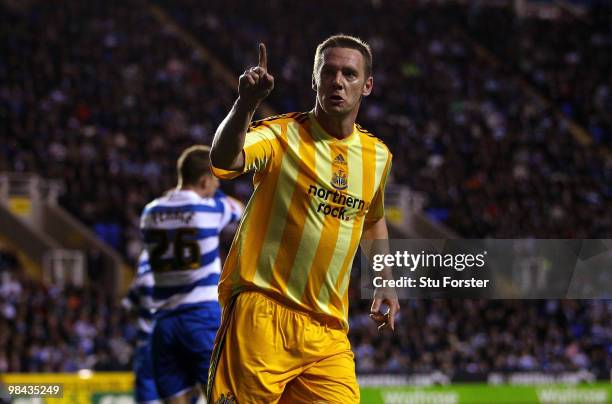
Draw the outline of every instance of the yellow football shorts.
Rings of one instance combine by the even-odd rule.
[[[292,309],[261,293],[249,291],[240,293],[224,310],[222,326],[218,333],[210,369],[208,392],[209,403],[344,403],[359,403],[359,390],[355,373],[354,358],[347,336],[338,323],[324,322],[317,320],[305,313]]]

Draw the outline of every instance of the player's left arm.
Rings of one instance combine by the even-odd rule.
[[[231,216],[230,222],[236,222],[240,220],[244,212],[245,208],[243,203],[237,199],[230,196],[227,196],[227,201],[230,208]]]
[[[394,327],[395,315],[399,312],[400,307],[396,292],[393,288],[377,288],[374,293],[370,316],[377,324],[379,331],[388,328],[394,331]],[[360,245],[369,262],[375,254],[389,254],[388,231],[386,221],[384,216],[376,220],[365,222]],[[380,273],[383,279],[392,279],[391,268],[385,267]],[[380,309],[383,304],[389,308],[383,313]]]
[[[121,301],[121,306],[127,311],[137,311],[140,305],[140,300],[137,292],[136,275],[131,284],[127,294]]]
[[[224,206],[223,212],[219,226],[219,231],[220,231],[231,223],[236,223],[240,221],[244,212],[244,206],[239,200],[219,192],[217,196],[220,202]]]
[[[363,251],[370,263],[373,256],[377,254],[389,254],[388,233],[386,221],[384,217],[384,197],[386,185],[391,169],[392,156],[389,152],[382,177],[379,186],[365,217],[364,227],[360,244]],[[395,290],[392,288],[377,288],[374,293],[374,298],[372,303],[370,316],[378,325],[379,331],[388,328],[394,330],[395,315],[399,312],[399,304]],[[380,274],[384,279],[393,279],[390,268],[385,267]],[[383,304],[389,308],[383,313],[380,309]]]
[[[149,257],[147,252],[143,249],[137,261],[135,273],[127,293],[122,299],[121,304],[126,311],[133,311],[135,312],[141,309],[151,309],[145,304],[141,289],[141,287],[146,285],[145,277],[150,276],[146,274],[151,270],[148,261]]]

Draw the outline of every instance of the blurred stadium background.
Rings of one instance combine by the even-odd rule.
[[[266,42],[276,88],[259,114],[308,110],[314,104],[310,81],[315,44],[338,31],[358,35],[374,47],[375,91],[363,104],[358,121],[388,144],[395,157],[387,198],[388,217],[394,237],[443,238],[610,238],[612,227],[612,1],[497,0],[484,1],[320,0],[311,1],[125,0],[92,1],[0,0],[0,378],[6,382],[41,380],[65,383],[65,401],[131,402],[131,359],[137,331],[133,316],[121,310],[120,301],[132,277],[134,263],[142,247],[137,223],[144,204],[175,184],[175,162],[181,150],[194,143],[210,143],[215,129],[234,101],[238,74],[257,61],[257,42]],[[612,300],[405,300],[396,335],[379,335],[368,317],[369,301],[360,298],[357,270],[351,292],[351,334],[364,403],[612,402]],[[246,201],[251,193],[250,177],[222,185],[226,192]],[[231,233],[224,238],[225,249],[231,240]]]

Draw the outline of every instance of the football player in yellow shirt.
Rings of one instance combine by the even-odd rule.
[[[219,285],[219,299],[223,309],[222,325],[217,336],[209,377],[208,402],[270,403],[359,402],[359,389],[356,379],[353,356],[348,339],[348,286],[352,262],[360,241],[365,254],[371,254],[371,240],[386,240],[388,236],[384,213],[384,190],[391,165],[391,153],[381,141],[355,123],[361,100],[373,90],[372,55],[369,45],[354,36],[335,35],[322,42],[317,48],[314,61],[312,87],[316,92],[315,108],[310,112],[286,114],[251,123],[255,110],[274,88],[274,78],[268,71],[265,44],[259,44],[259,65],[245,71],[239,80],[239,97],[215,134],[211,155],[213,173],[227,180],[247,172],[253,172],[254,190],[225,263]],[[400,310],[396,294],[375,291],[371,317],[380,327],[394,329],[394,315]],[[390,309],[385,313],[380,312],[382,303]]]

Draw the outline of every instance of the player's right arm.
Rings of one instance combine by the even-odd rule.
[[[218,127],[214,137],[210,154],[212,166],[231,171],[240,171],[244,169],[245,161],[243,150],[246,134],[254,114],[261,101],[269,95],[274,86],[274,77],[267,72],[267,56],[265,44],[259,43],[259,65],[248,69],[240,76],[238,89],[239,95],[232,108],[228,114]]]

